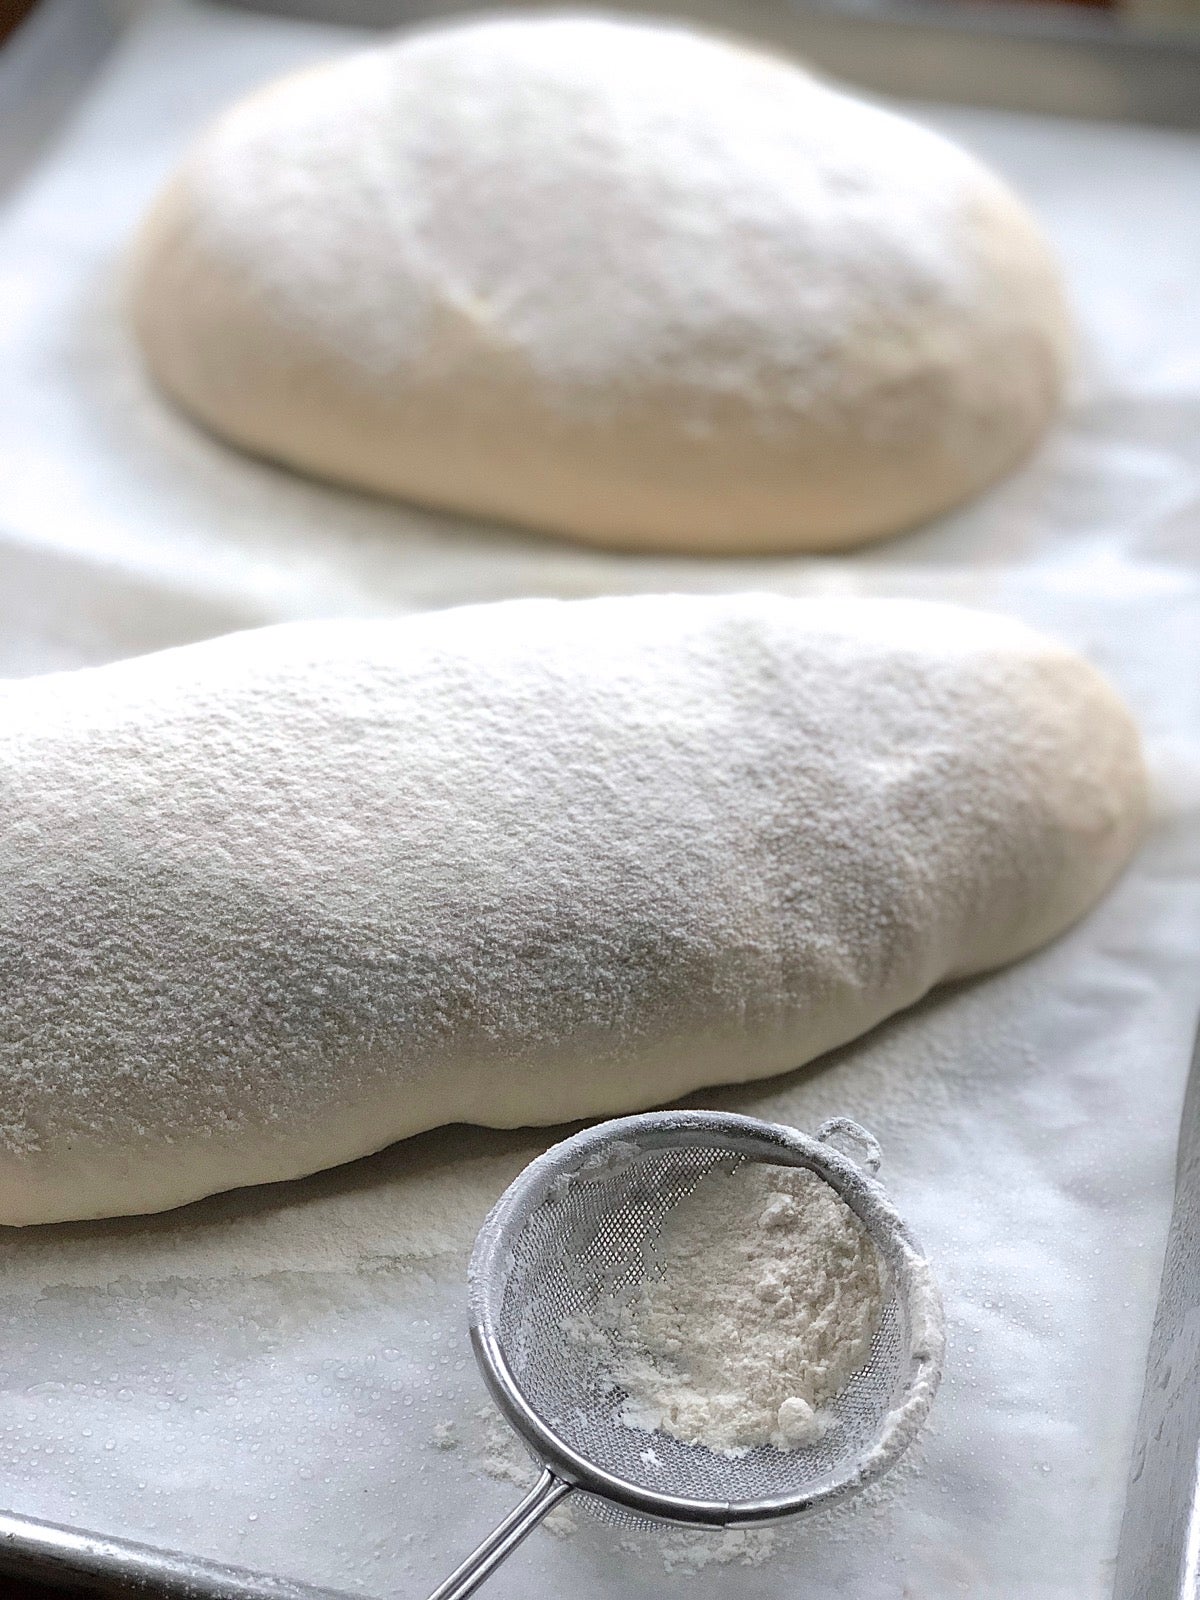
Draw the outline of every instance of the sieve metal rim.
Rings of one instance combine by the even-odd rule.
[[[866,1486],[887,1471],[907,1448],[927,1416],[940,1379],[944,1342],[944,1322],[940,1300],[926,1256],[878,1182],[821,1136],[734,1113],[682,1110],[644,1113],[599,1123],[557,1144],[529,1164],[494,1205],[479,1232],[468,1267],[470,1336],[476,1359],[491,1395],[509,1422],[560,1480],[654,1520],[711,1527],[760,1524],[810,1511]],[[910,1351],[901,1404],[888,1413],[871,1449],[809,1491],[742,1501],[712,1501],[667,1494],[630,1482],[580,1455],[531,1407],[506,1357],[497,1324],[505,1254],[515,1233],[564,1177],[578,1173],[607,1146],[630,1144],[641,1150],[716,1143],[760,1159],[767,1148],[782,1165],[807,1166],[824,1178],[859,1217],[889,1270],[897,1298],[903,1303],[910,1330]]]

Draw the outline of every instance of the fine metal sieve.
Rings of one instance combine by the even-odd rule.
[[[941,1303],[926,1257],[874,1178],[880,1150],[872,1136],[848,1118],[830,1119],[813,1136],[736,1114],[674,1110],[607,1121],[565,1140],[531,1163],[502,1195],[478,1235],[469,1266],[470,1328],[475,1354],[494,1400],[545,1471],[525,1499],[431,1596],[429,1600],[466,1600],[559,1501],[578,1493],[608,1515],[709,1528],[759,1524],[829,1506],[883,1475],[907,1448],[928,1414],[940,1376],[944,1339]],[[749,1162],[809,1168],[835,1190],[861,1221],[881,1266],[885,1303],[867,1362],[821,1411],[826,1426],[815,1444],[785,1451],[764,1444],[736,1457],[627,1425],[619,1415],[624,1397],[605,1370],[602,1350],[564,1337],[564,1323],[635,1287],[655,1271],[654,1245],[668,1215],[711,1172]]]

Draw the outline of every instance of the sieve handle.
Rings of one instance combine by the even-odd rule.
[[[538,1524],[574,1488],[547,1468],[537,1483],[525,1498],[454,1572],[429,1596],[429,1600],[466,1600],[517,1547]]]

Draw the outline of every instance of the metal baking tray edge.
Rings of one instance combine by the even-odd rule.
[[[5,131],[0,147],[0,202],[14,189],[52,139],[124,30],[117,0],[41,0],[35,11],[22,21],[0,51],[0,126]]]
[[[1138,122],[1181,128],[1200,128],[1200,25],[1116,16],[1069,5],[1047,6],[979,0],[709,0],[599,0],[607,8],[686,17],[724,31],[732,31],[799,54],[819,70],[887,96],[973,105],[1031,113]],[[218,0],[222,4],[265,13],[385,28],[487,9],[488,0]],[[565,0],[492,0],[500,9],[560,8]]]
[[[364,1600],[345,1593],[212,1562],[178,1553],[0,1511],[0,1573],[9,1578],[53,1586],[56,1592],[81,1595],[142,1596],[165,1600]]]

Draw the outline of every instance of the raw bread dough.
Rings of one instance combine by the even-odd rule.
[[[1041,434],[1060,394],[1069,341],[1059,276],[1035,224],[1007,188],[964,151],[924,128],[824,85],[793,64],[682,27],[559,14],[440,27],[281,81],[234,107],[195,146],[149,216],[135,261],[135,323],[153,375],[183,408],[233,443],[314,473],[373,490],[617,546],[719,551],[844,547],[912,525],[974,494],[1021,459]]]
[[[1122,705],[1090,665],[1016,623],[949,607],[897,601],[807,601],[739,595],[508,602],[398,620],[290,624],[0,688],[0,1108],[0,1222],[21,1223],[163,1209],[226,1187],[298,1176],[440,1123],[538,1124],[640,1108],[702,1086],[782,1072],[867,1029],[941,980],[1003,963],[1052,937],[1098,897],[1132,850],[1143,815],[1144,780],[1136,731]]]

